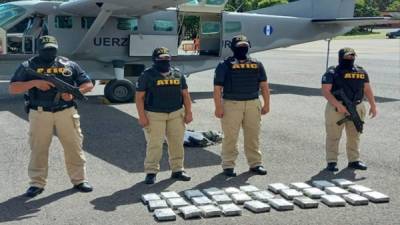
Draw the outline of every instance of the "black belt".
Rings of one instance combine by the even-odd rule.
[[[357,105],[362,103],[364,101],[362,100],[356,100],[358,101],[354,101],[353,104]],[[343,102],[343,100],[339,98],[335,97],[339,102]]]
[[[30,109],[34,110],[38,110],[40,108],[43,110],[41,111],[56,113],[54,112],[59,112],[72,107],[76,107],[73,105],[64,105],[66,106],[54,107],[50,107],[34,106],[30,106]]]

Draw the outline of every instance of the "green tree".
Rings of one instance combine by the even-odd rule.
[[[391,2],[386,9],[388,11],[400,11],[400,0],[395,0]]]
[[[236,10],[240,12],[249,11],[267,7],[278,4],[284,4],[289,2],[291,1],[285,0],[237,0],[229,0],[225,8],[225,10],[230,11],[234,11]]]

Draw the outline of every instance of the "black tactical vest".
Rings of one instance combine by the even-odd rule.
[[[23,63],[23,65],[32,69],[39,73],[44,74],[51,74],[56,76],[63,81],[72,85],[75,85],[73,74],[73,69],[70,65],[70,61],[66,58],[58,56],[52,64],[47,64],[41,61],[39,57],[34,57],[27,61]],[[53,88],[47,91],[42,91],[36,88],[31,88],[28,92],[30,104],[32,106],[52,107],[71,106],[74,104],[73,101],[69,102],[66,102],[61,99],[60,96],[57,96],[57,89]],[[38,79],[36,78],[28,79],[29,80]]]
[[[228,69],[227,73],[228,72],[224,82],[223,97],[224,99],[235,100],[250,100],[257,99],[259,95],[259,90],[260,66],[258,62],[253,60],[248,60],[244,63],[240,63],[235,60],[229,59],[225,61],[225,63]]]
[[[332,88],[331,93],[335,92],[336,90],[343,89],[346,95],[351,101],[356,102],[361,102],[364,97],[364,85],[368,80],[368,76],[366,72],[362,68],[358,66],[354,66],[353,70],[345,70],[338,67],[334,68],[334,72]],[[343,100],[338,96],[334,96],[338,101]]]
[[[153,68],[151,68],[144,72],[149,79],[148,82],[149,87],[146,92],[145,101],[145,110],[153,112],[170,113],[178,110],[182,108],[183,104],[182,87],[182,74],[178,71],[172,68],[171,74],[165,77]]]

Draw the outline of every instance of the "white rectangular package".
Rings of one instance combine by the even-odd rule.
[[[322,197],[320,196],[326,195],[326,193],[318,188],[312,187],[313,188],[309,188],[303,189],[303,193],[307,196],[313,199],[318,199]]]
[[[295,189],[299,191],[300,191],[307,188],[311,188],[311,186],[309,184],[301,182],[298,182],[294,183],[290,183],[289,186],[290,188]]]
[[[294,198],[294,204],[298,205],[300,208],[304,209],[317,208],[319,204],[318,202],[308,197],[302,196],[303,197],[298,197]]]
[[[354,182],[344,179],[340,179],[342,178],[338,179],[334,179],[330,181],[333,181],[331,182],[338,186],[342,188],[346,188],[345,189],[352,185],[354,185]]]
[[[234,203],[239,204],[239,205],[243,204],[247,201],[251,201],[253,199],[250,196],[245,193],[234,193],[236,194],[232,194],[231,197]]]
[[[192,198],[192,203],[197,206],[206,205],[212,204],[212,201],[208,198],[204,196],[202,197],[196,197]]]
[[[313,182],[312,180],[312,185],[315,187],[319,188],[319,189],[323,190],[327,187],[334,187],[336,186],[332,183],[326,180],[314,180]]]
[[[153,201],[149,201],[147,206],[148,206],[149,211],[153,211],[157,209],[166,208],[168,208],[168,206],[165,200],[151,200]]]
[[[250,196],[255,200],[261,201],[262,202],[266,202],[264,203],[268,202],[268,200],[275,197],[276,196],[268,191],[263,190],[263,191],[254,192],[250,193]]]
[[[368,205],[369,201],[368,199],[364,197],[357,194],[350,193],[342,196],[348,203],[355,206],[364,205]]]
[[[293,200],[293,198],[303,196],[303,193],[298,191],[294,189],[282,189],[281,191],[280,189],[280,193],[285,199],[289,200]]]
[[[201,197],[206,196],[199,190],[185,190],[184,193],[185,197],[189,200],[190,200],[194,197]]]
[[[218,188],[214,187],[206,189],[203,189],[203,192],[209,197],[213,196],[211,195],[217,195],[224,194],[226,193],[222,190]]]
[[[359,194],[360,195],[365,192],[369,192],[373,191],[373,190],[369,188],[362,185],[359,185],[355,184],[357,185],[352,185],[348,187],[348,190],[353,193]]]
[[[328,194],[336,195],[340,195],[341,196],[347,194],[348,194],[350,193],[346,190],[342,188],[338,187],[326,187],[324,191]]]
[[[257,200],[252,200],[254,201],[248,201],[244,203],[244,208],[245,208],[251,211],[251,212],[258,213],[266,212],[270,211],[270,209],[271,207],[267,204]]]
[[[164,208],[160,209],[156,209],[154,212],[154,217],[159,221],[171,221],[176,220],[176,215],[172,209],[168,208]]]
[[[286,189],[290,189],[289,187],[282,183],[272,183],[274,184],[269,184],[268,186],[268,190],[272,191],[273,193],[278,194],[280,190]]]
[[[226,216],[240,216],[242,213],[242,209],[238,206],[232,203],[230,204],[223,204],[219,205],[225,217]]]
[[[337,207],[344,206],[346,205],[346,201],[342,198],[340,196],[334,195],[325,195],[321,197],[321,202],[322,202],[328,206],[331,207]]]
[[[261,191],[250,193],[250,196],[255,200],[256,200],[267,203],[269,199],[274,198],[275,198],[275,195],[271,193],[268,191],[262,190],[264,191]]]
[[[168,205],[169,205],[170,208],[174,209],[174,210],[179,208],[180,207],[186,206],[190,204],[184,200],[184,199],[180,197],[181,198],[171,198],[166,200]]]
[[[240,193],[243,192],[238,189],[239,188],[232,187],[228,187],[223,189],[226,194],[231,195],[236,193]]]
[[[184,219],[188,219],[201,217],[201,211],[198,207],[191,205],[187,206],[186,206],[178,208],[178,210],[182,215]]]
[[[220,216],[222,215],[222,210],[218,207],[214,205],[203,205],[198,207],[201,211],[202,215],[204,218]]]
[[[240,186],[239,189],[244,192],[249,194],[250,193],[258,191],[260,191],[258,188],[252,185],[246,185],[244,186]]]
[[[141,198],[142,202],[146,205],[147,205],[149,201],[156,200],[161,200],[161,198],[155,193],[146,193],[148,194],[143,194]]]
[[[270,200],[268,202],[270,206],[279,211],[288,210],[293,210],[294,208],[294,204],[284,199],[280,198],[279,198],[268,199]]]
[[[225,204],[232,203],[233,201],[228,195],[224,194],[220,195],[212,195],[211,197],[212,201],[213,201],[217,204]]]
[[[390,201],[390,197],[382,193],[376,191],[372,191],[370,192],[366,192],[362,193],[362,197],[363,196],[369,199],[371,202],[376,203],[386,203]]]
[[[174,198],[178,198],[181,197],[179,194],[173,191],[169,191],[167,192],[161,192],[160,195],[162,199]]]

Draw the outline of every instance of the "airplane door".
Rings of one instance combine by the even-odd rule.
[[[200,55],[204,55],[219,56],[220,54],[221,32],[221,14],[204,14],[200,16],[200,36],[199,34],[200,42]]]

